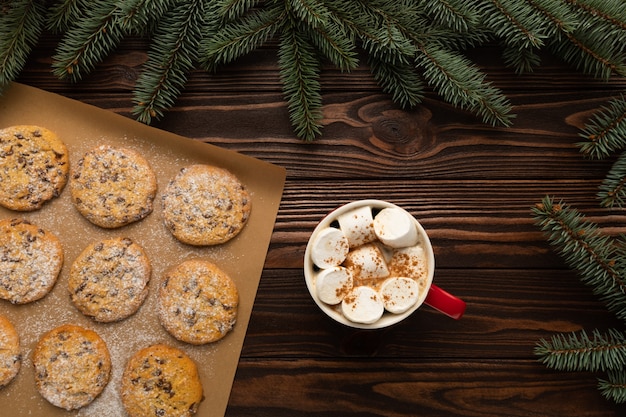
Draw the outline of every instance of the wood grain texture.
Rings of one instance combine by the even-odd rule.
[[[509,96],[516,118],[511,128],[494,128],[480,123],[475,117],[442,101],[433,91],[427,91],[424,102],[413,110],[401,110],[379,89],[364,64],[348,75],[326,66],[322,72],[324,137],[307,144],[293,136],[281,88],[275,44],[271,43],[215,73],[192,71],[183,95],[156,127],[249,155],[287,168],[287,180],[227,412],[228,417],[343,416],[617,417],[626,414],[626,407],[605,401],[595,387],[601,374],[556,372],[543,367],[532,352],[537,341],[559,332],[623,327],[560,260],[532,220],[531,207],[547,195],[566,201],[613,236],[626,232],[625,210],[601,210],[595,193],[614,160],[594,161],[584,159],[578,150],[580,128],[599,107],[626,88],[626,79],[617,77],[605,83],[574,72],[549,55],[542,56],[542,66],[532,73],[518,76],[502,65],[498,47],[470,51],[469,56],[488,73],[488,80]],[[339,325],[325,317],[308,295],[302,271],[304,251],[313,227],[329,212],[343,203],[366,198],[386,199],[407,209],[421,221],[431,237],[438,263],[434,282],[468,302],[466,316],[455,322],[425,306],[402,324],[380,331],[359,331]],[[78,85],[55,79],[50,72],[51,58],[58,39],[49,36],[37,46],[20,77],[21,82],[131,117],[133,86],[146,59],[147,40],[128,39]]]

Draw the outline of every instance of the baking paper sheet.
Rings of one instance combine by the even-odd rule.
[[[102,144],[130,147],[141,152],[151,164],[158,178],[158,189],[154,212],[142,221],[118,229],[106,230],[93,225],[82,217],[72,205],[68,185],[59,197],[35,212],[23,213],[0,208],[0,218],[23,217],[58,236],[64,247],[65,262],[60,277],[52,291],[42,300],[27,305],[14,305],[0,299],[0,313],[9,317],[16,327],[21,338],[23,359],[21,371],[13,382],[0,390],[0,415],[15,417],[26,416],[37,417],[76,416],[119,417],[126,415],[119,399],[120,378],[126,361],[137,350],[154,343],[166,343],[184,350],[198,365],[203,384],[205,399],[198,409],[197,417],[212,417],[224,415],[273,229],[285,181],[285,170],[280,167],[230,151],[143,125],[120,115],[34,88],[15,83],[0,98],[0,128],[21,124],[39,125],[55,131],[68,147],[71,164],[75,164],[87,150]],[[252,198],[252,212],[247,224],[241,233],[228,243],[213,247],[193,247],[182,244],[175,240],[162,224],[160,197],[170,179],[183,167],[193,163],[213,164],[230,170],[247,186]],[[166,269],[189,258],[203,258],[214,262],[230,275],[237,284],[240,297],[238,319],[234,330],[222,340],[210,345],[194,346],[177,341],[162,328],[156,315],[156,296],[158,286]],[[74,259],[90,242],[116,236],[126,236],[143,246],[151,260],[153,270],[148,298],[137,313],[121,322],[100,324],[82,315],[71,303],[67,287],[67,274]],[[64,323],[74,323],[94,330],[105,340],[111,353],[113,368],[110,382],[101,395],[90,405],[80,410],[69,412],[51,405],[41,397],[35,387],[32,357],[35,344],[43,333]]]

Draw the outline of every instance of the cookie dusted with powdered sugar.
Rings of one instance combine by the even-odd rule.
[[[56,328],[43,335],[38,342],[33,353],[33,361],[36,386],[41,395],[53,405],[68,410],[75,410],[90,404],[102,391],[109,382],[111,371],[111,360],[109,351],[104,341],[96,332],[76,325],[67,324]]]
[[[15,304],[23,304],[42,299],[54,286],[62,267],[64,257],[61,243],[55,235],[23,219],[5,219],[0,221],[0,298]]]
[[[82,313],[100,322],[110,322],[122,320],[137,311],[144,301],[148,293],[148,284],[151,273],[151,265],[147,255],[141,246],[126,237],[119,237],[95,242],[86,247],[73,263],[70,270],[68,285],[71,301]]]
[[[11,322],[7,317],[0,315],[0,387],[5,386],[15,378],[19,371],[21,366],[22,357],[20,349],[20,342],[18,334],[15,328]]]
[[[123,373],[120,390],[123,405],[130,417],[189,417],[195,414],[203,398],[203,389],[196,365],[184,352],[176,348],[161,344],[157,344],[143,349],[135,353],[128,362]]]
[[[31,211],[41,208],[43,204],[60,195],[68,180],[69,166],[69,158],[68,151],[65,145],[54,132],[42,127],[29,125],[19,125],[5,128],[0,130],[0,205],[16,211]]]
[[[199,164],[186,167],[181,170],[175,178],[170,181],[162,197],[163,213],[165,225],[176,238],[182,242],[193,245],[214,245],[224,243],[236,236],[244,227],[249,217],[251,209],[251,198],[246,188],[235,175],[224,169],[208,165]]]
[[[157,189],[157,181],[156,176],[147,160],[137,151],[125,148],[115,148],[104,145],[88,151],[71,171],[70,188],[73,203],[79,212],[92,223],[104,228],[117,228],[143,219],[152,212]]]
[[[214,342],[223,338],[235,326],[238,308],[238,291],[236,285],[228,275],[211,262],[200,260],[190,260],[182,263],[167,272],[158,294],[158,313],[161,323],[167,331],[179,340],[192,344],[198,345]]]

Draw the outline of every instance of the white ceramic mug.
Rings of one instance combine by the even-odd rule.
[[[313,299],[322,311],[335,320],[348,326],[357,328],[374,329],[386,327],[397,323],[409,316],[424,304],[428,305],[455,319],[459,319],[465,311],[466,305],[464,301],[433,284],[433,280],[435,265],[434,253],[427,234],[419,222],[408,212],[396,205],[382,200],[360,200],[343,205],[330,213],[317,225],[310,238],[305,251],[304,268],[305,281],[308,289]],[[386,208],[399,209],[407,215],[414,223],[418,236],[418,245],[422,248],[427,268],[420,281],[422,287],[416,302],[407,310],[400,313],[392,313],[386,310],[379,319],[372,323],[365,323],[349,320],[342,311],[341,304],[328,304],[319,299],[316,287],[316,279],[320,272],[329,267],[320,268],[313,260],[313,245],[321,231],[328,231],[328,227],[343,228],[351,228],[343,234],[350,236],[350,240],[353,245],[363,245],[376,238],[372,236],[374,228],[372,222],[376,214]],[[373,244],[379,245],[380,240],[375,240]],[[403,237],[398,241],[406,241],[407,237]],[[394,247],[390,250],[402,250]],[[349,250],[343,247],[344,252]],[[355,248],[351,246],[349,251]]]

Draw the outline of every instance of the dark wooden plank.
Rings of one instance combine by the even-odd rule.
[[[367,356],[381,358],[417,358],[438,360],[447,358],[496,359],[519,358],[532,359],[534,346],[542,338],[549,338],[556,333],[609,328],[621,328],[621,324],[592,294],[590,289],[581,284],[574,274],[566,270],[515,270],[443,269],[436,272],[435,283],[464,299],[468,305],[466,315],[457,322],[425,306],[403,322],[393,327],[377,331],[365,331],[346,327],[328,319],[309,297],[301,270],[269,270],[264,271],[260,284],[242,354],[246,358],[319,358]]]
[[[226,413],[228,417],[262,417],[299,416],[312,417],[334,415],[368,417],[380,416],[479,417],[615,417],[624,415],[626,407],[607,402],[597,390],[595,376],[587,373],[561,373],[547,370],[537,363],[525,361],[449,361],[438,363],[418,360],[412,361],[392,360],[388,361],[352,360],[329,361],[311,360],[293,360],[257,361],[244,359],[240,363]]]
[[[547,195],[563,200],[603,227],[605,232],[614,235],[626,232],[624,225],[625,210],[601,210],[596,195],[600,180],[459,180],[393,180],[366,181],[338,180],[331,183],[321,181],[289,180],[286,185],[266,262],[268,268],[302,268],[306,244],[317,223],[328,213],[337,207],[350,201],[370,198],[386,200],[402,206],[419,219],[429,234],[436,253],[437,265],[441,267],[473,268],[478,267],[503,268],[548,268],[562,264],[533,220],[531,208]]]

